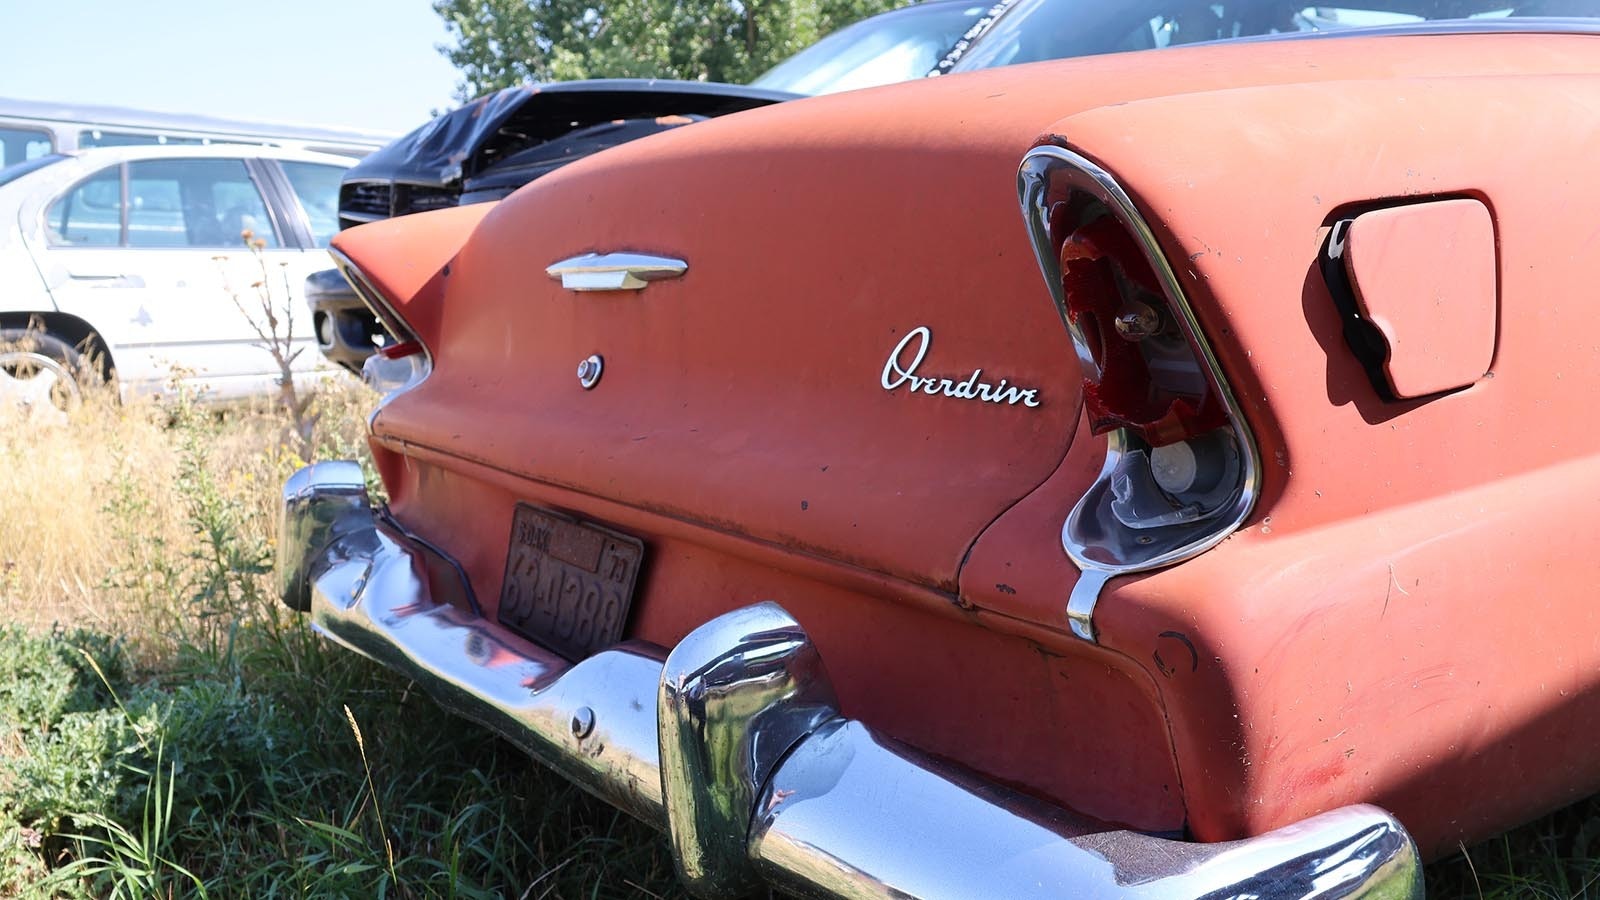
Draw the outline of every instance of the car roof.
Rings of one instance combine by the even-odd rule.
[[[229,134],[238,136],[318,141],[331,141],[380,146],[397,136],[389,131],[299,123],[254,121],[196,114],[174,113],[109,105],[66,103],[0,97],[0,116],[35,119],[46,122],[81,124],[87,127],[131,127]]]
[[[87,164],[173,158],[252,157],[325,164],[348,168],[357,161],[351,157],[314,151],[254,144],[213,142],[208,144],[139,145],[92,148],[68,151],[64,155],[80,160]]]

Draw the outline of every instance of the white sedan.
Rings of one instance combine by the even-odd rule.
[[[0,403],[63,407],[76,402],[82,383],[95,378],[114,380],[123,394],[161,392],[181,383],[210,398],[225,399],[277,392],[283,373],[270,345],[292,359],[296,378],[327,366],[314,344],[301,293],[307,274],[327,267],[326,244],[336,230],[339,181],[353,159],[272,147],[215,145],[113,147],[46,156],[0,170]]]

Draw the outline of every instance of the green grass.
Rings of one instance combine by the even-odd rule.
[[[1546,898],[1563,900],[1600,898],[1600,798],[1591,798],[1435,863],[1427,869],[1429,896],[1439,898]]]
[[[405,679],[323,642],[273,599],[266,583],[271,557],[270,511],[281,479],[301,463],[271,410],[214,411],[181,405],[90,408],[63,431],[0,434],[0,490],[33,521],[0,518],[0,593],[14,624],[0,627],[0,897],[438,897],[576,898],[682,896],[662,837],[549,774],[499,738],[450,715]],[[1429,867],[1431,897],[1600,898],[1600,803],[1588,801]],[[320,401],[314,456],[359,456],[363,395],[334,393]]]
[[[409,683],[363,658],[327,646],[270,595],[271,505],[281,478],[303,461],[278,449],[281,423],[270,411],[179,406],[87,409],[70,430],[0,438],[0,464],[17,507],[40,506],[40,498],[15,499],[51,474],[60,491],[85,488],[0,545],[12,578],[0,581],[0,598],[18,621],[38,623],[54,611],[104,627],[11,626],[0,628],[0,897],[619,897],[679,895],[666,846],[655,832],[583,794],[494,736],[449,715]],[[318,438],[318,456],[361,456],[359,412],[370,396],[330,397]],[[56,604],[52,592],[87,585],[84,599]],[[92,437],[101,449],[75,457],[77,444]]]
[[[17,741],[0,759],[0,832],[15,836],[0,859],[0,895],[292,897],[591,897],[673,893],[670,858],[655,833],[577,792],[492,736],[451,718],[412,686],[360,658],[327,649],[286,616],[265,609],[258,620],[238,624],[226,654],[189,646],[162,671],[133,672],[121,650],[102,638],[68,631],[30,637],[13,628],[0,634],[9,684],[29,687],[0,696],[0,727]]]

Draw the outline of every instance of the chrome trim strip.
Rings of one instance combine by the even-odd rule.
[[[1172,311],[1197,353],[1224,407],[1241,454],[1242,486],[1234,505],[1197,537],[1187,540],[1140,544],[1125,534],[1114,534],[1094,528],[1095,511],[1110,500],[1110,476],[1126,448],[1120,433],[1110,434],[1105,465],[1095,484],[1081,497],[1062,526],[1062,546],[1081,573],[1066,606],[1070,626],[1076,636],[1094,642],[1093,612],[1104,584],[1112,577],[1161,568],[1192,557],[1218,544],[1241,526],[1253,510],[1260,491],[1261,471],[1260,453],[1250,428],[1178,280],[1149,225],[1127,193],[1108,172],[1084,156],[1056,146],[1040,146],[1027,153],[1018,171],[1019,199],[1036,257],[1060,316],[1082,361],[1087,341],[1070,320],[1062,287],[1060,266],[1049,231],[1049,195],[1052,179],[1063,179],[1070,188],[1088,192],[1105,204],[1132,233],[1162,287]],[[1083,362],[1092,371],[1093,360]]]
[[[277,580],[286,601],[308,597],[313,628],[415,680],[449,710],[491,727],[586,790],[667,833],[680,874],[698,897],[737,898],[763,882],[809,897],[936,898],[1181,898],[1250,896],[1266,900],[1363,897],[1421,900],[1421,869],[1416,847],[1399,823],[1375,806],[1347,806],[1247,840],[1215,844],[1187,843],[1104,827],[891,741],[838,713],[831,682],[805,630],[778,605],[764,602],[706,622],[667,654],[648,644],[623,643],[574,664],[512,636],[492,622],[430,598],[426,559],[387,530],[369,505],[354,462],[325,462],[300,470],[285,484]]]
[[[547,274],[552,278],[559,279],[565,289],[582,292],[595,291],[642,290],[652,281],[683,276],[688,267],[688,263],[680,259],[625,252],[621,253],[589,253],[556,262],[547,267]]]
[[[386,297],[373,286],[362,270],[350,258],[337,248],[329,247],[328,251],[336,267],[351,287],[394,337],[398,341],[416,338],[401,317],[396,313]]]

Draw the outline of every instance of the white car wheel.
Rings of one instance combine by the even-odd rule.
[[[82,402],[82,388],[74,371],[77,353],[61,341],[45,336],[49,343],[32,338],[0,348],[0,409],[33,420],[59,420]],[[51,352],[65,350],[69,358],[63,359]],[[40,344],[35,349],[30,343]]]

